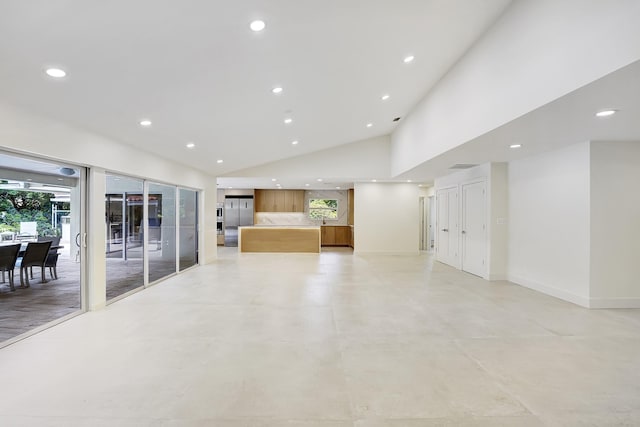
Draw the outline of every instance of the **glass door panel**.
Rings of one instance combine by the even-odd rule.
[[[113,175],[106,175],[106,182],[105,206],[106,210],[106,271],[107,281],[106,285],[107,301],[144,285],[143,265],[144,259],[142,241],[143,193],[143,181],[138,179]]]
[[[148,250],[148,259],[149,283],[153,282],[172,274],[176,274],[176,187],[153,183],[149,183],[147,200],[148,210],[148,232],[146,239]]]
[[[85,197],[85,168],[0,152],[0,240],[2,280],[0,284],[0,346],[52,325],[82,311],[83,303],[81,242]],[[50,249],[38,250],[47,242]]]
[[[179,241],[180,245],[179,250],[179,270],[181,271],[198,263],[197,216],[197,192],[192,190],[184,189],[179,189],[179,234],[180,238]]]

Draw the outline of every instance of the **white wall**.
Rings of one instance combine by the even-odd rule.
[[[490,168],[490,177],[488,185],[489,216],[488,225],[489,246],[488,255],[489,280],[504,280],[507,278],[508,258],[508,233],[509,229],[508,208],[508,172],[506,163],[491,163]]]
[[[404,183],[355,183],[354,190],[354,251],[360,253],[372,252],[387,253],[409,253],[414,254],[419,252],[419,237],[420,229],[419,206],[419,188],[416,184]]]
[[[633,0],[521,0],[513,3],[496,23],[443,78],[440,82],[404,120],[392,135],[391,157],[391,174],[395,176],[529,112],[611,72],[640,59],[640,2]]]
[[[343,181],[349,178],[371,178],[384,179],[390,177],[390,138],[385,136],[364,140],[342,145],[332,148],[298,156],[231,173],[225,176],[248,177],[266,177],[277,176],[281,178],[292,177],[322,177],[326,178],[333,177],[341,177]]]
[[[508,216],[509,220],[508,259],[508,277],[511,281],[584,306],[589,305],[590,260],[589,256],[590,240],[590,159],[589,143],[585,142],[554,151],[508,163]]]
[[[591,147],[591,283],[590,289],[591,307],[640,307],[640,189],[640,142],[592,142]]]
[[[144,178],[163,183],[173,184],[202,190],[201,205],[200,255],[202,263],[210,262],[216,258],[217,251],[216,232],[216,178],[204,174],[193,169],[107,138],[78,129],[57,121],[35,115],[16,107],[0,103],[0,148],[18,153],[29,154],[49,159],[93,168],[92,175],[94,182],[90,184],[92,199],[88,201],[89,213],[88,244],[91,249],[88,262],[90,281],[89,285],[96,288],[89,290],[89,308],[97,308],[104,305],[104,262],[99,259],[104,257],[104,242],[98,239],[104,239],[105,233],[104,213],[105,173],[110,172]]]

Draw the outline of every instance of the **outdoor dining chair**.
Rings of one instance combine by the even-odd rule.
[[[15,291],[14,282],[14,271],[16,264],[21,245],[22,244],[17,244],[0,246],[0,269],[2,273],[2,283],[5,283],[5,271],[8,272],[9,283],[11,291]]]
[[[45,284],[45,264],[52,242],[50,241],[46,241],[44,242],[30,242],[27,246],[24,255],[19,261],[20,269],[21,287],[29,287],[29,267],[41,267],[41,282]]]

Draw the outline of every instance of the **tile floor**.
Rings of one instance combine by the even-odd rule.
[[[587,310],[506,282],[488,282],[436,263],[428,255],[412,256],[352,255],[351,251],[335,250],[320,254],[237,254],[235,249],[221,248],[219,261],[172,278],[96,312],[88,313],[0,350],[0,426],[288,426],[313,427],[526,426],[640,426],[640,310]]]

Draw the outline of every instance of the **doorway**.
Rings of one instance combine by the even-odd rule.
[[[483,277],[486,271],[486,263],[485,259],[486,249],[486,210],[487,212],[485,181],[462,185],[462,218],[461,241],[462,256],[461,257],[461,268],[465,271]]]
[[[85,311],[84,269],[81,243],[84,232],[86,178],[87,168],[46,160],[0,152],[0,249],[17,248],[15,264],[4,262],[0,292],[0,308],[4,318],[0,325],[0,346],[9,344]],[[33,260],[33,255],[38,247],[48,242],[48,246],[37,260]],[[21,264],[35,262],[37,266],[21,268]],[[13,287],[11,281],[13,275]]]

